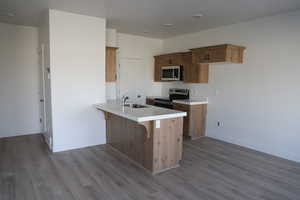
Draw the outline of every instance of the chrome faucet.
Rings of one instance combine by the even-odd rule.
[[[124,95],[123,97],[122,95],[122,105],[125,106],[126,102],[129,98],[129,97]]]

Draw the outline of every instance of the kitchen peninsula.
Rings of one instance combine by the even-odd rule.
[[[165,171],[172,168],[178,167],[182,156],[183,123],[183,117],[186,116],[186,112],[184,112],[147,105],[128,105],[124,106],[119,103],[121,102],[114,101],[103,104],[97,104],[96,108],[104,112],[106,121],[106,132],[107,144],[125,155],[135,163],[151,172],[153,174]]]

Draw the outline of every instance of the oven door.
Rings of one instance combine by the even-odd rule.
[[[173,81],[180,80],[180,74],[181,76],[180,70],[180,66],[169,66],[167,67],[162,67],[161,70],[161,80],[169,81]]]
[[[172,102],[168,101],[170,102],[159,100],[154,100],[154,106],[156,106],[166,108],[173,109],[173,106]]]

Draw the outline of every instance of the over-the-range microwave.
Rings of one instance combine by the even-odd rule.
[[[161,68],[161,80],[166,81],[179,81],[183,80],[183,67],[181,66],[165,66]]]

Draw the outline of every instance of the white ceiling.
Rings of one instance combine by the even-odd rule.
[[[93,16],[107,18],[108,27],[115,28],[120,32],[159,38],[164,38],[173,36],[207,29],[257,18],[286,12],[294,10],[300,9],[300,0],[0,0],[0,22],[33,26],[38,26],[40,14],[48,8],[56,9]],[[192,16],[201,13],[205,16],[198,19],[193,18]],[[15,13],[15,17],[2,16],[10,12]],[[170,23],[175,25],[170,27],[163,27],[164,23]],[[146,31],[150,33],[143,33]]]

